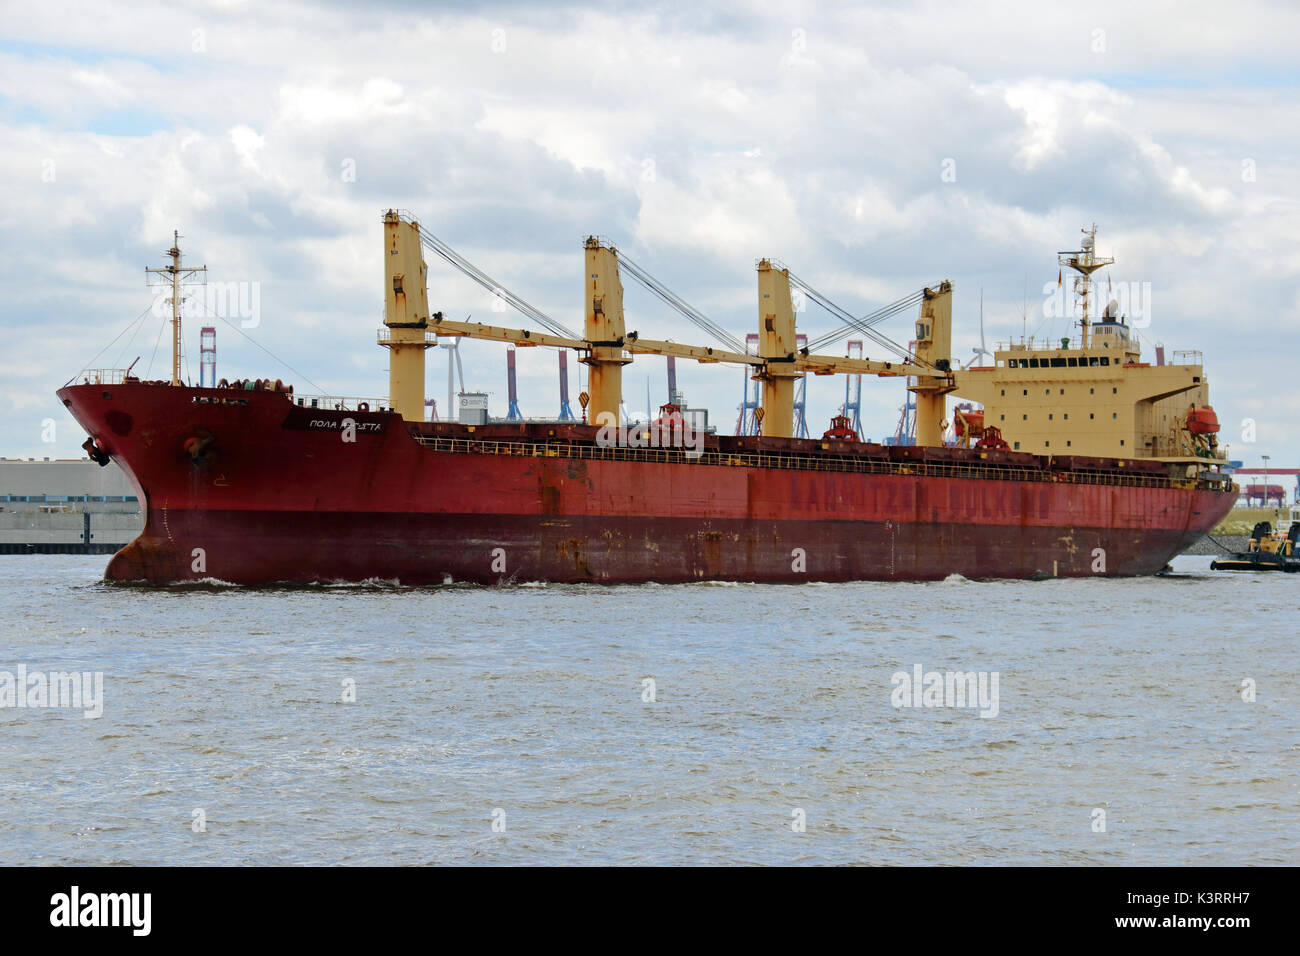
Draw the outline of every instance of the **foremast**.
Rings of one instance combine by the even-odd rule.
[[[183,268],[178,231],[174,230],[174,244],[166,253],[171,259],[171,265],[155,268],[146,268],[146,274],[164,276],[164,281],[170,285],[169,301],[172,309],[172,368],[171,385],[178,386],[182,384],[180,374],[182,343],[181,291],[182,283],[200,274],[206,274],[206,266]]]

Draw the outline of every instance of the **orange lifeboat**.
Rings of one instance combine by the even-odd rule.
[[[958,408],[954,416],[954,434],[959,438],[963,437],[969,428],[971,436],[978,436],[982,434],[984,429],[984,410],[971,410]]]
[[[1198,407],[1193,405],[1189,411],[1186,424],[1187,430],[1193,434],[1209,435],[1219,433],[1220,425],[1217,415],[1210,405]]]

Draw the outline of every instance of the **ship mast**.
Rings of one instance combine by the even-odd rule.
[[[181,312],[181,283],[200,273],[206,273],[206,266],[183,269],[181,265],[182,256],[179,247],[179,234],[174,229],[174,245],[167,253],[172,259],[171,265],[158,268],[146,268],[146,273],[163,276],[168,276],[171,287],[170,301],[172,308],[173,341],[171,385],[176,386],[181,384],[180,374],[182,331]]]
[[[1098,269],[1114,263],[1114,257],[1100,257],[1096,255],[1095,238],[1097,227],[1095,223],[1090,228],[1081,230],[1084,236],[1079,250],[1058,252],[1058,261],[1062,267],[1068,267],[1080,274],[1074,280],[1074,291],[1080,302],[1081,308],[1081,348],[1088,349],[1089,341],[1091,283],[1091,274]]]

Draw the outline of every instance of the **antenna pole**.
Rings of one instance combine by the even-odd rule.
[[[173,349],[172,372],[172,385],[179,385],[181,338],[180,277],[181,253],[179,247],[178,231],[174,230],[174,244],[169,252],[172,258],[172,299]]]
[[[1061,266],[1070,268],[1080,274],[1074,281],[1074,290],[1081,304],[1081,346],[1086,350],[1089,346],[1091,276],[1093,272],[1115,261],[1113,257],[1101,257],[1096,254],[1095,241],[1097,228],[1095,224],[1082,230],[1084,237],[1081,249],[1059,253],[1058,260]]]

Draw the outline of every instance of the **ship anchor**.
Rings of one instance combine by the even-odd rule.
[[[215,442],[215,438],[206,428],[199,428],[193,437],[188,438],[184,443],[184,449],[194,464],[198,465],[208,453],[208,449]]]
[[[98,444],[93,437],[88,437],[81,447],[87,452],[88,457],[102,467],[106,466],[110,460],[109,456]]]

